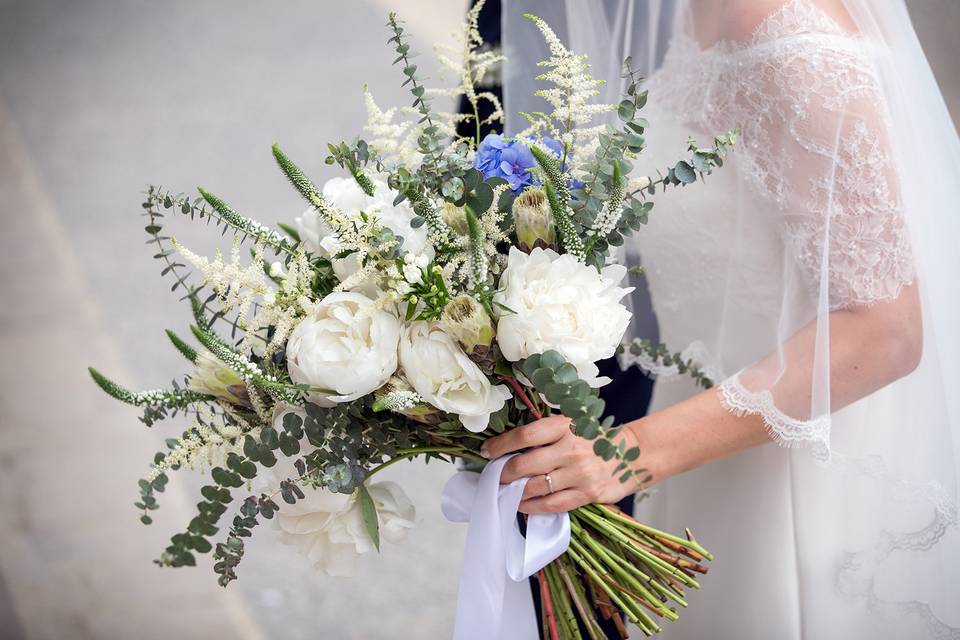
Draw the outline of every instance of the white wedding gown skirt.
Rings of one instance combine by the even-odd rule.
[[[751,211],[738,208],[739,215],[752,215],[748,243],[752,256],[742,269],[729,269],[729,242],[743,242],[742,224],[725,217],[725,203],[736,197],[741,208],[746,196],[737,186],[741,167],[736,158],[705,181],[663,197],[637,238],[663,343],[698,359],[714,381],[728,380],[722,389],[730,409],[741,401],[753,411],[771,410],[768,431],[777,443],[756,448],[665,480],[637,503],[637,517],[664,530],[679,533],[687,527],[716,557],[677,623],[665,624],[665,640],[868,639],[960,638],[960,593],[949,569],[935,566],[943,558],[929,550],[959,543],[955,503],[939,483],[904,478],[887,468],[884,456],[861,455],[866,450],[897,450],[896,438],[909,437],[909,424],[922,418],[896,399],[904,394],[925,395],[909,377],[831,415],[829,463],[816,454],[817,438],[791,440],[793,423],[776,422],[780,415],[729,377],[765,354],[757,337],[769,333],[780,310],[779,287],[785,264],[782,244],[760,199]],[[650,414],[702,392],[689,377],[663,374],[656,380]],[[654,105],[648,115],[658,131],[649,130],[652,149],[660,140],[673,142],[675,153],[689,132]],[[922,582],[906,577],[918,573],[945,578]],[[775,336],[770,337],[769,348],[776,349]]]

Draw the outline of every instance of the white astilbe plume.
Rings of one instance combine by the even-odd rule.
[[[495,274],[502,264],[497,260],[499,254],[497,244],[508,240],[510,229],[505,230],[501,229],[501,224],[507,214],[499,208],[499,201],[503,193],[509,188],[509,184],[503,183],[494,187],[492,202],[488,209],[478,217],[479,229],[479,238],[475,238],[471,243],[467,262],[467,273],[465,279],[466,284],[469,289],[476,289],[485,284],[492,269]]]
[[[364,98],[367,114],[367,123],[363,129],[372,136],[368,143],[385,161],[408,167],[415,167],[419,165],[423,156],[417,150],[416,140],[418,129],[414,127],[412,121],[403,121],[393,122],[398,110],[395,106],[384,111],[379,108],[367,86],[364,85]]]
[[[245,334],[239,345],[241,351],[249,351],[261,337],[266,344],[262,356],[269,357],[283,344],[296,323],[309,309],[301,303],[309,296],[314,273],[302,249],[297,250],[287,263],[287,272],[279,274],[279,288],[275,290],[266,278],[263,258],[264,246],[261,242],[255,246],[251,262],[245,266],[241,263],[240,250],[241,240],[235,237],[229,262],[225,261],[220,251],[216,252],[213,260],[196,254],[174,240],[173,244],[178,251],[201,275],[205,284],[211,286],[224,312],[236,311],[237,326],[244,330]],[[267,328],[273,326],[274,332],[268,342],[265,337]],[[255,312],[251,319],[251,310],[255,304]]]
[[[531,14],[525,14],[541,31],[550,51],[549,59],[536,64],[549,69],[536,78],[551,83],[552,87],[536,91],[535,95],[544,98],[554,110],[546,116],[535,114],[524,114],[532,125],[517,137],[549,135],[559,140],[568,148],[576,148],[577,153],[568,159],[572,171],[577,174],[577,165],[592,158],[598,145],[598,137],[604,128],[604,124],[591,124],[597,115],[616,110],[618,105],[592,102],[600,93],[599,88],[604,82],[591,77],[586,54],[576,54],[568,50],[545,21]]]
[[[272,326],[273,330],[272,336],[264,350],[263,356],[268,357],[281,347],[299,320],[312,308],[312,304],[304,306],[303,301],[310,298],[314,272],[302,247],[292,256],[287,266],[287,271],[279,276],[279,289],[272,296],[265,296],[248,328],[248,332],[241,343],[241,349],[252,348],[255,334]]]
[[[273,300],[275,296],[273,289],[268,283],[264,271],[264,245],[261,241],[255,245],[251,262],[245,266],[241,263],[240,255],[241,241],[240,237],[234,237],[229,262],[225,261],[221,251],[217,248],[213,260],[194,253],[181,244],[174,238],[172,243],[182,257],[200,273],[205,284],[210,285],[222,306],[224,311],[235,311],[237,315],[237,326],[247,330],[249,326],[247,320],[252,305],[256,302]]]
[[[237,425],[227,424],[217,425],[218,418],[207,405],[200,405],[196,418],[191,426],[162,461],[153,466],[146,482],[152,482],[163,473],[174,467],[184,467],[196,470],[219,463],[225,457],[227,452],[238,447],[238,438],[244,433],[244,429]]]
[[[417,109],[407,106],[399,108],[391,107],[385,111],[381,110],[365,84],[364,97],[367,114],[367,123],[363,129],[372,136],[368,143],[386,164],[402,166],[414,171],[421,163],[424,155],[419,151],[417,141],[427,123],[416,123],[422,116]],[[455,136],[457,121],[462,118],[456,114],[433,113],[440,137],[451,138]]]
[[[494,187],[492,203],[488,210],[478,219],[485,237],[484,250],[488,259],[493,260],[498,254],[497,245],[508,241],[511,228],[503,229],[501,225],[506,216],[507,211],[501,209],[498,204],[503,193],[509,188],[509,184],[503,183]],[[491,265],[497,265],[495,260]]]
[[[455,114],[451,124],[461,121],[472,121],[478,133],[483,125],[503,122],[503,111],[501,102],[494,92],[476,89],[485,85],[487,77],[498,74],[501,66],[506,58],[497,50],[484,48],[484,42],[479,30],[478,19],[485,2],[481,0],[470,9],[461,32],[455,33],[456,46],[435,45],[434,49],[440,68],[441,77],[447,72],[456,76],[460,81],[458,86],[445,89],[428,89],[428,93],[437,96],[446,96],[456,99],[463,95],[471,106],[472,114],[463,115]],[[480,120],[479,105],[484,99],[492,105],[492,114]]]
[[[442,268],[442,276],[445,282],[451,290],[462,291],[466,283],[466,275],[464,267],[467,259],[467,254],[463,252],[451,255],[448,261]]]

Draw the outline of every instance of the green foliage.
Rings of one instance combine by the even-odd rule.
[[[209,474],[214,484],[207,484],[200,490],[204,500],[197,504],[197,514],[188,525],[187,530],[173,536],[169,545],[155,562],[161,566],[193,566],[195,562],[194,552],[206,553],[215,548],[214,557],[214,570],[219,576],[219,582],[223,587],[236,578],[235,570],[244,553],[243,539],[252,536],[252,530],[258,523],[258,517],[272,518],[278,507],[271,495],[248,496],[243,502],[239,513],[234,516],[226,541],[213,546],[208,538],[217,535],[219,522],[233,500],[232,489],[240,488],[257,476],[259,467],[272,467],[277,462],[276,451],[287,445],[291,439],[298,441],[304,436],[303,424],[293,420],[283,420],[283,433],[278,433],[271,427],[263,427],[260,431],[259,439],[250,434],[245,435],[241,454],[232,452],[227,455],[225,466],[214,467]],[[285,501],[292,502],[305,497],[297,483],[288,480],[282,483],[279,492]]]
[[[401,65],[405,79],[401,86],[408,86],[413,98],[412,106],[419,113],[417,147],[424,159],[414,174],[401,167],[393,171],[388,167],[381,167],[389,172],[388,184],[400,194],[399,200],[408,199],[416,206],[418,200],[425,198],[427,192],[439,193],[450,202],[461,201],[465,190],[464,175],[473,168],[469,159],[470,145],[461,142],[446,150],[447,142],[437,123],[426,95],[426,90],[418,73],[418,66],[411,61],[414,56],[409,44],[409,37],[395,13],[389,13],[388,25],[393,35],[387,41],[393,45],[396,55],[393,65]],[[430,225],[430,220],[418,210],[417,214],[423,216]]]
[[[160,187],[150,186],[142,206],[149,221],[145,228],[150,237],[146,244],[155,246],[156,252],[153,257],[162,263],[161,275],[174,277],[171,292],[184,291],[184,298],[189,299],[194,307],[194,316],[203,315],[203,323],[211,326],[218,322],[230,323],[231,335],[235,336],[239,330],[236,315],[231,321],[222,310],[213,312],[207,317],[207,307],[217,296],[211,293],[201,304],[200,297],[206,287],[191,280],[192,273],[185,264],[176,260],[177,250],[172,244],[172,238],[164,233],[165,218],[172,213],[188,216],[191,220],[210,221],[224,233],[229,231],[242,240],[256,239],[263,242],[277,253],[293,251],[293,246],[289,241],[258,223],[234,214],[226,219],[201,196],[192,200],[180,194],[172,194]]]
[[[365,528],[375,547],[379,552],[380,546],[379,521],[376,506],[373,499],[365,485],[361,484],[358,488],[361,512]]]
[[[233,228],[244,239],[251,236],[255,242],[262,242],[271,247],[277,252],[292,254],[295,248],[290,242],[275,231],[268,228],[256,221],[242,216],[235,211],[220,198],[198,186],[198,191],[206,202],[212,207],[213,211],[210,215],[216,215],[225,224]]]
[[[363,171],[363,167],[376,157],[376,152],[363,140],[358,138],[349,147],[344,141],[338,145],[328,144],[329,154],[325,160],[326,164],[330,165],[335,163],[344,168],[352,175],[367,196],[374,196],[374,186],[371,180]]]
[[[685,186],[693,183],[711,173],[715,167],[721,167],[730,147],[734,146],[739,135],[737,130],[715,137],[712,147],[699,147],[694,139],[690,138],[688,142],[689,159],[680,161],[667,169],[665,174],[661,172],[658,180],[652,182],[641,191],[651,195],[655,194],[658,184],[664,189],[669,186]]]
[[[688,375],[700,386],[706,389],[711,388],[714,383],[702,369],[700,364],[689,358],[685,358],[680,352],[671,352],[664,344],[655,344],[647,339],[636,339],[619,347],[619,352],[626,352],[636,356],[645,356],[651,359],[659,365],[667,367],[676,366],[679,374]]]
[[[405,294],[403,298],[408,304],[406,310],[405,321],[422,320],[431,321],[439,318],[449,302],[451,295],[446,283],[443,278],[440,267],[432,263],[421,270],[422,277],[420,282],[412,283],[409,293]],[[397,268],[402,271],[404,265],[402,259],[398,258],[396,262]]]
[[[291,183],[307,202],[318,209],[322,215],[329,207],[318,188],[303,172],[299,167],[282,152],[278,145],[274,144],[272,148],[272,152],[279,167]]]
[[[171,330],[165,330],[166,335],[177,350],[189,361],[195,364],[197,359],[197,351],[185,342]]]
[[[631,467],[631,463],[639,457],[640,451],[637,447],[627,449],[624,438],[619,437],[620,427],[613,427],[614,420],[613,415],[601,420],[606,404],[587,383],[579,378],[576,368],[557,351],[550,350],[540,354],[534,354],[516,365],[538,392],[544,395],[549,404],[559,406],[560,412],[571,420],[571,429],[577,435],[592,441],[595,453],[607,461],[615,459],[620,461],[613,473],[620,475],[620,480],[624,482],[645,470]]]
[[[156,511],[159,507],[154,493],[163,493],[168,482],[168,477],[165,473],[161,473],[151,480],[145,479],[138,480],[139,500],[133,504],[137,509],[141,511],[140,520],[144,525],[152,524],[152,518],[149,514],[150,511]],[[159,451],[155,456],[154,463],[159,464],[165,458],[165,454]]]
[[[617,110],[618,122],[607,127],[606,131],[599,135],[599,143],[595,156],[581,167],[586,174],[582,187],[573,193],[575,200],[573,205],[576,219],[586,227],[593,228],[605,202],[614,209],[617,224],[602,237],[592,237],[588,243],[586,259],[588,263],[598,266],[603,265],[611,247],[621,245],[625,236],[637,230],[645,223],[652,204],[643,202],[624,192],[625,183],[624,176],[633,171],[630,159],[643,151],[645,144],[643,134],[648,122],[637,115],[647,102],[647,92],[639,90],[640,76],[631,68],[631,61],[628,57],[624,64],[624,77],[627,81],[626,90]]]
[[[534,145],[530,146],[531,153],[545,174],[544,186],[548,200],[560,238],[561,244],[566,252],[583,259],[585,255],[583,243],[580,232],[571,217],[569,205],[570,195],[567,185],[567,177],[562,168],[560,162]]]
[[[131,391],[109,379],[93,367],[88,367],[89,373],[98,386],[106,393],[112,397],[124,403],[140,407],[149,407],[160,410],[171,410],[184,409],[195,402],[203,402],[212,400],[212,396],[186,389],[155,390],[139,392]]]

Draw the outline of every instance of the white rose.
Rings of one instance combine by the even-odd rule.
[[[375,548],[363,522],[359,493],[343,494],[307,487],[301,487],[305,497],[292,505],[279,500],[274,501],[280,506],[274,520],[280,542],[294,546],[309,559],[315,569],[331,576],[352,576],[357,556]],[[399,486],[391,481],[366,485],[377,509],[381,542],[401,543],[415,523],[415,507]],[[300,474],[294,470],[292,458],[284,458],[272,470],[274,490],[278,490],[280,481],[297,478]]]
[[[574,256],[537,248],[528,255],[513,246],[508,257],[508,265],[500,279],[500,289],[494,300],[512,310],[503,314],[497,325],[498,343],[505,358],[513,362],[551,349],[557,351],[576,367],[580,377],[595,388],[609,382],[608,378],[599,377],[595,362],[613,356],[629,323],[631,314],[619,300],[633,289],[616,286],[627,273],[623,265],[608,265],[599,272],[593,267],[579,262]]]
[[[384,310],[372,308],[373,301],[365,295],[354,292],[331,293],[319,303],[312,313],[301,321],[291,333],[286,350],[288,371],[293,382],[331,390],[332,394],[310,393],[310,400],[325,406],[356,399],[374,391],[385,383],[396,370],[398,361],[397,350],[401,324],[396,316]]]
[[[484,431],[488,423],[490,414],[502,408],[512,393],[503,385],[492,386],[487,377],[480,369],[445,332],[435,325],[420,321],[408,326],[401,337],[399,359],[406,378],[414,389],[430,404],[445,412],[457,414],[465,427],[474,432]]]

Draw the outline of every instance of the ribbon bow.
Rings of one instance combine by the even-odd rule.
[[[460,582],[453,640],[527,640],[538,637],[537,624],[531,591],[525,580],[566,551],[570,540],[570,521],[567,513],[535,514],[528,517],[525,537],[521,534],[517,518],[518,509],[527,478],[518,479],[507,485],[500,486],[501,470],[513,454],[490,462],[480,474],[473,472],[459,472],[446,483],[442,495],[442,512],[450,522],[469,522]]]

